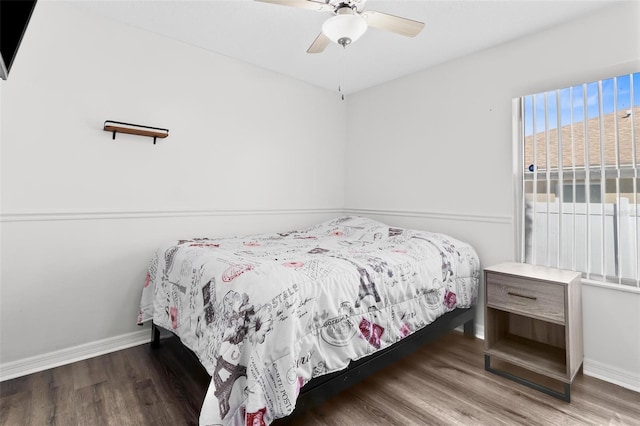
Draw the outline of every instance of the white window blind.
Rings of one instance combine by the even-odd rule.
[[[588,279],[640,288],[640,182],[638,170],[640,162],[640,72],[599,81],[527,96],[520,98],[520,125],[522,180],[522,261],[529,263],[580,271]]]

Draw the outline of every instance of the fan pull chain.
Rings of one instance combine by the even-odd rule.
[[[346,45],[342,45],[342,49],[340,59],[341,64],[340,65],[340,73],[338,91],[339,92],[341,96],[341,100],[345,101],[344,100],[344,92],[343,88],[345,75],[345,67]]]

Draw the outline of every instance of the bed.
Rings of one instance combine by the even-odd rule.
[[[471,245],[443,234],[393,227],[364,217],[344,216],[301,230],[280,233],[220,238],[197,238],[175,241],[158,248],[150,263],[142,292],[138,324],[151,321],[156,346],[160,328],[173,332],[196,356],[212,378],[200,414],[200,425],[266,425],[316,403],[409,352],[418,345],[462,324],[471,333],[480,273],[479,259]]]

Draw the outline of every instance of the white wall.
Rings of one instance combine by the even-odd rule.
[[[476,247],[483,266],[515,259],[514,182],[512,160],[512,98],[640,70],[640,38],[638,32],[639,2],[629,2],[615,5],[561,26],[453,61],[359,93],[349,98],[347,113],[349,120],[347,145],[346,205],[348,211],[372,214],[384,221],[402,226],[410,225],[447,233],[470,242]],[[618,292],[592,288],[584,286],[585,370],[597,365],[626,379],[617,381],[640,390],[640,294],[623,292],[625,303],[614,303],[621,296]],[[601,303],[592,303],[596,296]]]
[[[333,94],[267,71],[103,19],[62,3],[39,2],[9,80],[0,82],[1,133],[1,234],[0,377],[70,359],[75,355],[145,340],[134,325],[141,282],[152,251],[162,241],[189,236],[247,233],[302,226],[332,217],[344,208],[394,224],[445,232],[474,244],[484,266],[514,258],[511,99],[522,95],[640,70],[637,28],[638,4],[617,5],[589,17],[350,96],[344,104]],[[603,377],[628,384],[639,380],[640,295],[612,293],[606,289],[584,286],[586,372],[599,368]],[[108,119],[170,128],[170,137],[154,146],[148,138],[118,135],[114,142],[101,126]],[[313,120],[321,113],[327,120]]]
[[[0,82],[2,107],[1,136],[1,258],[0,359],[3,377],[85,351],[120,343],[134,344],[142,335],[136,324],[138,302],[147,264],[158,244],[177,238],[286,230],[334,217],[344,206],[345,105],[335,94],[256,67],[111,21],[62,2],[39,2],[7,81]],[[150,138],[118,134],[115,141],[102,129],[105,119],[168,128],[171,134],[154,146]]]

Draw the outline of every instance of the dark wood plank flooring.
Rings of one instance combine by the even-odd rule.
[[[275,426],[435,425],[640,425],[640,394],[579,373],[572,387],[572,402],[567,403],[487,372],[483,368],[483,341],[453,332],[438,341],[427,345],[419,351],[320,406],[296,417],[275,421]],[[209,376],[174,338],[167,338],[156,351],[147,344],[0,383],[0,426],[44,425],[197,425],[199,410],[209,382]]]

